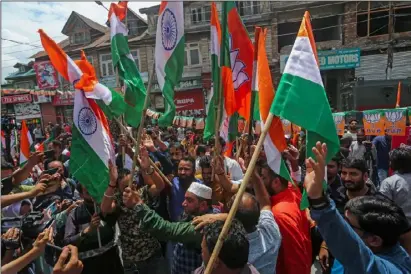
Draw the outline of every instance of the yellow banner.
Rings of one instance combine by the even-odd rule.
[[[337,113],[333,113],[333,117],[337,132],[338,135],[340,136],[344,135],[345,125],[345,114],[344,112],[341,112]]]
[[[406,124],[406,108],[399,108],[397,109],[388,109],[384,110],[385,122],[385,130],[387,130],[389,135],[394,136],[405,136]]]
[[[371,135],[380,136],[384,135],[384,123],[385,121],[384,116],[384,112],[381,110],[369,110],[367,111],[363,111],[363,121],[365,133],[365,135]]]

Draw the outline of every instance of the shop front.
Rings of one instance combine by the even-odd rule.
[[[185,72],[179,84],[175,87],[175,91],[174,102],[176,106],[176,115],[189,116],[198,116],[202,115],[205,111],[205,98],[204,94],[203,83],[200,71],[193,71],[189,72]],[[155,83],[153,87],[153,92],[151,95],[151,104],[155,109],[155,110],[160,112],[164,112],[164,99],[157,83]]]
[[[72,92],[63,92],[65,93],[55,95],[52,103],[55,108],[56,118],[56,122],[61,125],[65,123],[67,123],[72,124],[73,120],[74,98],[74,93]]]
[[[351,48],[347,49],[338,49],[334,50],[318,51],[318,56],[323,84],[327,94],[331,107],[335,109],[341,109],[341,92],[340,88],[342,84],[351,80],[354,78],[355,69],[360,67],[361,59],[361,50],[358,48]],[[282,74],[289,56],[289,55],[280,55],[280,71]]]
[[[28,93],[26,94],[19,94],[8,96],[1,96],[2,108],[2,118],[7,118],[15,120],[17,123],[21,123],[22,120],[26,120],[27,125],[31,128],[38,124],[41,124],[41,112],[40,105],[32,100],[32,95]]]

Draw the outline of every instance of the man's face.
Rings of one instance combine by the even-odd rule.
[[[183,157],[183,152],[181,150],[174,147],[172,147],[171,149],[170,147],[170,152],[171,158],[174,164],[178,163]]]
[[[184,181],[185,180],[191,179],[193,176],[193,166],[191,162],[182,160],[182,161],[179,162],[178,169],[178,175],[180,179]]]
[[[266,168],[262,168],[260,174],[261,177],[269,195],[272,196],[275,194],[272,188],[272,182],[273,178],[271,178],[269,170]]]
[[[204,184],[209,185],[207,186],[211,185],[212,177],[212,168],[201,168],[202,176],[202,177]]]
[[[354,168],[347,168],[343,167],[342,169],[341,176],[342,181],[345,188],[352,191],[358,191],[364,188],[365,184],[365,182],[367,179],[367,175],[359,170]]]
[[[130,181],[132,175],[130,174],[129,174],[119,181],[119,187],[118,185],[120,192],[121,190],[121,194],[128,186],[128,182]]]
[[[365,136],[364,131],[361,130],[357,132],[357,139],[358,143],[359,143],[361,144],[364,140],[365,142]]]
[[[60,155],[62,151],[60,147],[57,145],[53,145],[53,150],[54,150],[56,155]]]
[[[198,216],[200,213],[200,202],[198,198],[193,194],[189,192],[186,192],[185,194],[185,198],[182,204],[183,208],[184,208],[184,212],[188,215],[194,216]]]
[[[83,198],[85,202],[89,204],[92,203],[93,203],[93,199],[92,198],[85,187],[82,185],[81,184],[82,190],[82,194],[80,195],[82,199]]]
[[[328,180],[332,180],[337,176],[338,172],[338,164],[334,161],[331,160],[327,165],[327,178]]]
[[[351,121],[350,124],[350,129],[352,130],[356,130],[357,126],[357,121]]]
[[[53,161],[54,162],[50,162],[48,166],[49,169],[58,168],[58,171],[57,172],[61,175],[62,179],[64,175],[64,170],[63,166],[61,162]]]

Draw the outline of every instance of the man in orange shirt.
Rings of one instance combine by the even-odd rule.
[[[268,192],[271,196],[272,211],[282,236],[282,241],[277,262],[276,269],[276,274],[309,274],[311,270],[312,251],[310,233],[310,225],[305,211],[300,210],[301,193],[299,189],[290,184],[288,181],[274,173],[265,163],[261,167],[261,175]]]

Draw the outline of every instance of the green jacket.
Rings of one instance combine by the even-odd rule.
[[[134,211],[140,221],[140,227],[148,232],[159,240],[162,241],[170,241],[177,242],[185,244],[194,244],[199,247],[201,246],[202,238],[202,234],[194,229],[194,226],[189,222],[170,222],[165,220],[154,211],[144,204],[136,205]]]

